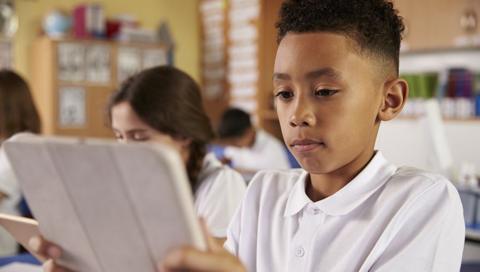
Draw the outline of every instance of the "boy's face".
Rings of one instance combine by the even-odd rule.
[[[379,61],[358,53],[353,41],[341,35],[324,32],[299,34],[289,33],[280,42],[276,57],[273,79],[275,102],[283,136],[288,147],[305,170],[312,174],[327,174],[346,171],[353,167],[362,167],[371,158],[379,123],[377,115],[381,107],[383,80],[380,74]]]

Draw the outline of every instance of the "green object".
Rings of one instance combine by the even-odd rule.
[[[428,98],[432,98],[437,96],[437,92],[439,81],[439,74],[435,72],[431,72],[433,73],[428,73],[426,74],[428,90],[427,92]]]
[[[438,73],[432,72],[428,72],[430,73],[406,74],[400,76],[406,80],[409,86],[409,98],[431,98],[436,96],[436,92],[438,85]]]
[[[409,98],[413,98],[417,97],[416,92],[417,87],[416,86],[416,82],[415,75],[411,74],[405,74],[401,76],[403,79],[407,81],[409,88]]]

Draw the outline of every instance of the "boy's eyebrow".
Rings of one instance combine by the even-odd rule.
[[[289,80],[291,79],[290,75],[283,73],[274,73],[273,76],[273,80]]]
[[[325,67],[327,68],[322,68],[308,72],[305,77],[305,78],[310,80],[313,79],[321,77],[328,77],[334,79],[339,79],[341,78],[341,74],[336,70],[330,67]],[[291,78],[289,74],[281,73],[274,73],[273,76],[273,80],[291,80]]]
[[[341,74],[337,71],[334,69],[330,67],[325,67],[327,68],[323,68],[312,71],[307,73],[305,77],[307,78],[305,79],[313,79],[321,77],[328,77],[334,79],[339,79],[341,78]]]

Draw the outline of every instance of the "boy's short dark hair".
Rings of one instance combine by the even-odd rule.
[[[224,139],[240,137],[244,135],[247,130],[252,127],[250,116],[247,112],[237,108],[230,108],[225,111],[222,115],[218,128],[217,134],[220,139]]]
[[[279,43],[288,32],[298,33],[317,32],[323,31],[341,34],[355,41],[358,45],[361,52],[372,53],[386,61],[395,65],[396,72],[398,75],[399,56],[400,44],[404,27],[402,19],[390,1],[382,0],[287,0],[282,5],[280,12],[280,18],[276,25],[278,30],[277,40]]]

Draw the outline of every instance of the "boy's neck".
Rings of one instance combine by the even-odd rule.
[[[324,199],[334,194],[340,190],[358,175],[368,164],[375,154],[373,148],[371,151],[361,156],[339,169],[331,173],[323,174],[316,174],[310,173],[306,185],[306,195],[314,202]]]

